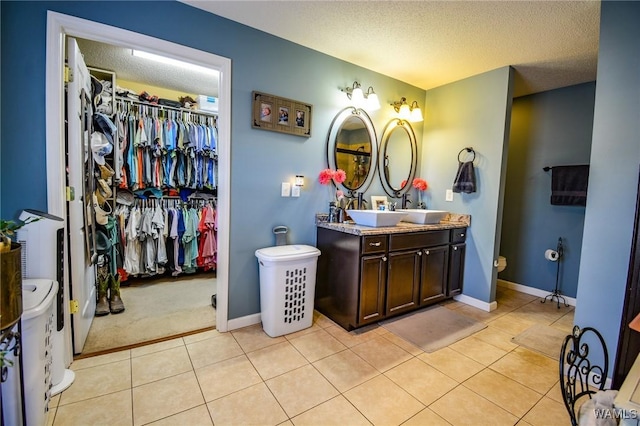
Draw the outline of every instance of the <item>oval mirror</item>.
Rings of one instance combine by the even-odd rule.
[[[384,189],[388,196],[395,198],[399,198],[411,188],[411,182],[415,176],[417,164],[417,147],[416,138],[413,129],[408,121],[396,119],[392,119],[385,127],[381,140],[379,161],[378,165],[380,173],[381,182]]]
[[[365,192],[375,174],[378,153],[376,136],[373,124],[364,110],[350,107],[338,112],[331,125],[327,141],[327,158],[329,167],[333,169],[343,169],[347,175],[345,181],[341,184],[347,196],[354,196],[356,192]]]

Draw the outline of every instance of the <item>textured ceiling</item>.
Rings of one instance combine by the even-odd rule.
[[[200,1],[182,0],[185,3],[411,84],[426,90],[511,64],[516,70],[515,97],[596,80],[600,1],[260,1]],[[78,43],[88,65],[115,71],[120,79],[138,81],[186,93],[217,95],[217,79],[204,75],[134,57],[126,46],[114,46],[79,39]]]
[[[539,92],[595,80],[596,76],[600,10],[600,1],[316,1],[308,0],[286,1],[206,1],[182,0],[182,2],[344,60],[425,89],[429,89],[508,65],[516,69],[516,96]]]
[[[115,71],[118,79],[139,82],[154,86],[177,91],[186,94],[190,93],[217,96],[218,92],[218,78],[207,73],[202,73],[183,68],[161,63],[147,59],[132,56],[132,49],[128,47],[118,46],[77,38],[78,45],[88,66],[105,70]]]

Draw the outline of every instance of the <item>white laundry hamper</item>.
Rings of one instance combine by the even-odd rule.
[[[312,326],[313,319],[317,259],[321,251],[312,246],[302,245],[282,245],[255,250],[255,254],[259,262],[261,318],[264,331],[271,337],[275,337],[295,332]]]
[[[22,345],[22,361],[24,369],[24,393],[26,417],[26,426],[44,426],[47,421],[51,388],[52,348],[52,334],[54,327],[54,299],[58,290],[58,282],[44,279],[24,279],[22,284],[23,310],[21,317]],[[22,424],[19,375],[17,359],[11,358],[14,363],[6,382],[7,394],[3,385],[2,413],[5,425],[17,425]]]

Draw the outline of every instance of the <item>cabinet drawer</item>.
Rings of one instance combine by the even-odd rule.
[[[456,228],[451,230],[451,241],[452,243],[456,243],[465,242],[466,238],[467,229],[465,228]]]
[[[363,243],[362,250],[362,254],[368,254],[386,252],[387,248],[387,235],[376,235],[374,236],[367,236],[362,238]]]
[[[450,234],[450,230],[444,230],[440,231],[421,232],[402,234],[394,234],[390,235],[390,251],[421,248],[425,247],[441,245],[449,243]]]

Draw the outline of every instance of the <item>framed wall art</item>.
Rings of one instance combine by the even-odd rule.
[[[252,91],[252,127],[259,129],[291,134],[296,136],[311,137],[311,130],[312,106],[303,102],[298,101],[264,93]]]
[[[387,202],[387,197],[385,196],[371,196],[371,209],[376,210],[378,210],[386,208]]]

